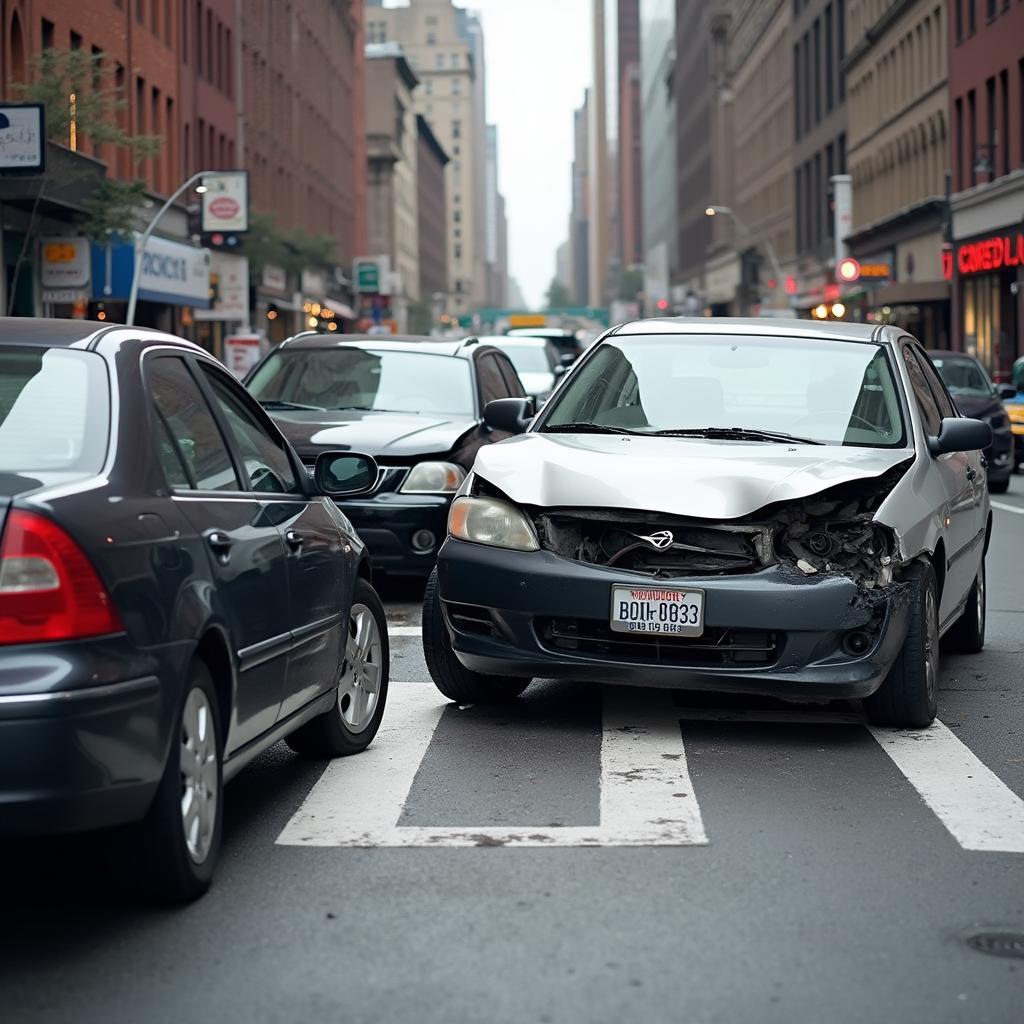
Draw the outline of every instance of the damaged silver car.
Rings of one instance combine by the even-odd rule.
[[[924,728],[935,717],[940,637],[964,652],[981,651],[985,629],[985,555],[992,527],[982,451],[991,441],[989,425],[961,416],[920,344],[898,328],[804,322],[699,319],[642,321],[615,328],[587,352],[536,418],[528,400],[506,399],[487,406],[488,424],[519,435],[482,450],[450,512],[449,533],[424,600],[424,646],[430,673],[443,694],[459,702],[511,699],[537,677],[760,694],[792,699],[862,698],[870,719],[879,724]]]

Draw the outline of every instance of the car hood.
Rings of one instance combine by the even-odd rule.
[[[964,395],[960,396],[953,396],[955,404],[963,416],[974,418],[984,418],[995,414],[1001,411],[1001,403],[997,398],[990,396],[977,396]]]
[[[534,397],[547,395],[553,390],[555,379],[554,374],[545,372],[526,372],[519,374],[522,385],[527,394]]]
[[[373,456],[412,456],[449,452],[461,437],[477,425],[472,418],[450,417],[427,414],[353,411],[334,412],[310,411],[274,411],[270,414],[300,455],[312,455],[323,450],[350,450]]]
[[[599,435],[557,435],[528,433],[480,450],[473,471],[519,504],[546,507],[591,507],[625,509],[720,520],[744,517],[774,502],[804,498],[846,481],[875,478],[914,455],[911,450],[775,444],[694,439]]]

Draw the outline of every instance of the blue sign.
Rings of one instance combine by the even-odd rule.
[[[142,259],[141,277],[138,295],[140,300],[203,309],[210,308],[209,279],[209,253],[205,250],[160,238],[149,238]],[[115,242],[108,246],[92,244],[92,298],[97,301],[126,301],[130,294],[135,268],[136,248],[134,243]]]

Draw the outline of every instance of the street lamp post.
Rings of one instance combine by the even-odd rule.
[[[731,207],[713,205],[706,208],[705,215],[711,217],[718,215],[731,217],[734,223],[742,235],[749,239],[753,236],[749,228],[734,211]],[[768,255],[776,282],[776,295],[778,295],[778,289],[782,287],[783,281],[781,269],[774,247],[770,239],[765,237],[763,243]]]
[[[188,178],[166,201],[145,229],[136,243],[135,264],[125,324],[133,327],[137,303],[145,247],[157,224],[170,207],[194,184],[201,181],[204,177],[216,173],[211,171],[200,171]],[[201,183],[195,190],[201,194],[207,190]]]

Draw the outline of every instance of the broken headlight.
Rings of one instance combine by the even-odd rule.
[[[526,516],[512,504],[494,498],[460,496],[453,502],[449,516],[449,533],[453,538],[518,551],[539,551],[539,544],[534,528]]]

